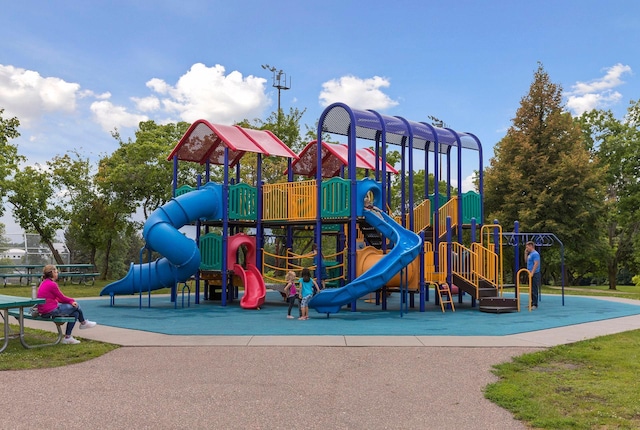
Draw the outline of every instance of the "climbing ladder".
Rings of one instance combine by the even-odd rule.
[[[438,294],[440,306],[443,313],[446,311],[447,305],[449,305],[452,311],[455,312],[455,307],[450,286],[446,283],[442,283],[436,286],[436,290]]]

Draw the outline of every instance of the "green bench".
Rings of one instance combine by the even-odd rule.
[[[100,276],[100,272],[59,272],[59,278],[65,286],[67,282],[74,284],[94,285],[95,279]],[[42,278],[42,274],[29,274],[7,273],[0,273],[0,276],[3,280],[3,286],[5,287],[9,284],[8,280],[13,279],[18,279],[21,285],[24,278],[27,282],[27,286],[32,280],[39,282]]]
[[[7,280],[10,279],[18,279],[20,284],[22,284],[22,278],[26,279],[27,284],[33,279],[39,280],[42,278],[42,274],[11,273],[0,273],[0,275],[3,279],[3,286],[6,287],[8,283]]]
[[[96,278],[100,276],[100,273],[94,272],[96,273],[71,272],[59,272],[59,280],[60,278],[65,286],[67,281],[73,284],[77,284],[94,285]]]
[[[47,346],[51,346],[59,344],[64,337],[62,329],[63,324],[75,321],[75,317],[62,316],[51,318],[45,318],[40,316],[34,317],[26,309],[23,315],[23,319],[26,320],[42,321],[47,322],[53,322],[56,326],[58,338],[53,343],[30,345],[24,340],[24,333],[20,333],[20,341],[25,348],[29,349]],[[20,310],[9,310],[9,315],[19,320],[20,316]],[[22,324],[21,329],[22,331]]]

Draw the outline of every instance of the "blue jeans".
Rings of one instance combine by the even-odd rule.
[[[47,318],[52,318],[60,316],[70,316],[75,317],[76,321],[73,322],[67,323],[65,333],[66,336],[71,336],[71,334],[77,320],[81,322],[85,321],[82,311],[79,306],[77,308],[72,306],[71,304],[62,303],[54,310],[41,316]]]
[[[538,306],[539,291],[541,283],[541,273],[537,272],[532,275],[531,295],[532,293],[532,306]]]

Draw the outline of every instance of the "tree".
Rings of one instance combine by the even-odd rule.
[[[421,203],[425,200],[425,177],[426,171],[422,169],[414,172],[413,177],[413,201],[415,206]],[[397,215],[400,213],[401,207],[403,202],[401,194],[401,179],[399,175],[391,175],[391,207]],[[429,195],[434,193],[435,178],[433,174],[429,174],[428,180],[429,184]],[[438,189],[441,194],[446,194],[447,188],[446,181],[438,181]],[[451,187],[451,196],[457,195],[457,188]],[[409,187],[408,171],[405,180],[405,186]],[[407,203],[410,201],[407,193],[404,201]],[[447,202],[439,200],[440,206]],[[411,210],[407,206],[406,211]]]
[[[18,130],[19,124],[19,120],[15,117],[8,119],[3,118],[4,109],[0,108],[0,199],[2,199],[8,194],[8,182],[13,175],[18,169],[18,163],[24,159],[19,155],[17,146],[10,144],[8,140],[14,139],[20,136]],[[0,208],[0,217],[4,212],[4,204]]]
[[[171,187],[173,176],[173,164],[166,159],[190,125],[184,122],[158,125],[153,121],[140,122],[134,140],[123,141],[117,132],[113,133],[114,138],[119,141],[120,147],[112,154],[101,159],[94,180],[95,192],[98,198],[87,201],[91,204],[85,208],[84,217],[96,226],[95,230],[85,239],[101,243],[97,250],[102,257],[103,277],[112,273],[112,265],[115,261],[113,251],[123,255],[128,249],[129,237],[135,234],[141,223],[131,221],[131,217],[140,209],[145,220],[151,212],[171,199]],[[178,184],[195,185],[197,169],[192,165],[179,170]],[[121,271],[120,264],[115,268],[115,272]],[[84,234],[77,231],[73,234]]]
[[[305,111],[301,111],[296,108],[291,108],[288,114],[281,113],[278,122],[278,113],[274,112],[264,121],[257,119],[250,121],[245,119],[237,124],[242,127],[261,130],[268,130],[275,134],[278,138],[294,152],[298,153],[304,146],[300,133],[300,121]],[[273,183],[286,181],[286,176],[282,174],[287,170],[287,158],[273,156],[275,157],[263,157],[262,162],[262,180],[266,183]],[[250,153],[243,155],[241,172],[242,182],[250,184],[256,185],[255,167],[257,163],[256,154]]]
[[[159,125],[151,121],[140,122],[138,129],[135,133],[135,140],[123,141],[117,132],[113,134],[120,146],[113,154],[102,159],[100,163],[100,174],[108,178],[112,183],[110,188],[128,198],[133,207],[141,207],[145,218],[154,210],[172,198],[171,189],[173,170],[173,165],[167,158],[172,150],[186,131],[190,124],[183,122]],[[190,168],[179,170],[179,184],[188,184],[195,185],[195,179],[197,172],[191,164]]]
[[[616,119],[611,111],[594,110],[585,113],[578,119],[591,150],[598,155],[605,167],[606,193],[606,221],[605,236],[606,250],[604,257],[609,285],[609,289],[616,289],[618,273],[622,269],[637,268],[638,258],[637,246],[640,236],[640,122],[640,101],[631,101],[626,117],[621,120]]]
[[[131,234],[133,230],[130,218],[136,211],[136,207],[130,197],[130,193],[122,189],[121,184],[115,182],[111,182],[107,169],[101,168],[96,176],[96,186],[99,191],[100,198],[92,203],[91,214],[98,223],[99,227],[97,231],[101,245],[100,249],[103,251],[103,276],[105,277],[110,273],[111,253],[114,246],[116,246],[122,234]]]
[[[4,251],[8,249],[9,249],[11,242],[5,235],[6,235],[6,226],[2,223],[0,223],[0,250]]]
[[[567,250],[567,261],[576,267],[580,259],[596,252],[600,239],[596,233],[602,225],[604,195],[603,170],[595,155],[590,153],[580,128],[562,105],[562,87],[551,82],[543,66],[539,64],[529,91],[521,100],[520,106],[505,137],[495,145],[495,154],[485,172],[484,190],[485,194],[484,204],[488,218],[510,223],[519,219],[523,231],[555,233],[563,242]]]
[[[20,227],[27,232],[35,232],[40,235],[41,240],[50,250],[57,264],[64,264],[63,260],[53,245],[58,230],[62,229],[67,218],[67,214],[50,178],[50,173],[40,165],[27,166],[21,171],[16,172],[11,181],[8,199],[13,208],[13,214]]]
[[[98,266],[96,259],[96,253],[103,244],[103,211],[99,210],[104,200],[97,188],[89,159],[83,157],[74,150],[62,156],[55,156],[49,164],[52,174],[52,181],[65,197],[65,209],[68,214],[68,223],[64,232],[66,245],[70,252],[70,262],[88,262]],[[103,273],[103,277],[107,274]]]
[[[259,120],[255,120],[262,125],[258,129],[265,130],[269,130],[275,134],[286,145],[293,151],[297,153],[303,148],[304,144],[301,139],[300,130],[300,121],[307,109],[301,111],[296,108],[290,108],[289,114],[281,113],[278,121],[278,112],[272,112],[270,116],[263,122]]]

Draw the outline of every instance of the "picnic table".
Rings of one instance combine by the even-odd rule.
[[[93,264],[78,263],[68,264],[55,265],[58,269],[59,280],[63,282],[65,286],[67,282],[82,284],[93,285],[95,278],[100,275]],[[0,277],[2,277],[6,288],[8,279],[18,279],[21,285],[24,278],[27,286],[31,280],[39,281],[42,277],[42,270],[45,265],[41,264],[19,264],[15,265],[0,265]]]
[[[0,277],[2,277],[4,282],[4,287],[6,287],[8,279],[15,278],[19,279],[19,284],[22,284],[22,280],[25,279],[26,283],[28,284],[30,280],[41,278],[44,265],[38,264],[19,264],[15,265],[0,265]]]
[[[4,333],[3,344],[0,348],[0,353],[6,349],[8,345],[10,331],[9,330],[9,309],[18,309],[19,338],[23,346],[27,347],[24,340],[24,309],[29,308],[37,304],[41,304],[45,303],[45,299],[35,299],[22,297],[18,297],[6,295],[0,295],[0,309],[4,323]]]
[[[80,263],[76,264],[67,264],[57,265],[59,278],[65,286],[67,281],[78,284],[83,283],[86,285],[93,285],[94,281],[100,274],[93,264],[87,264]]]

